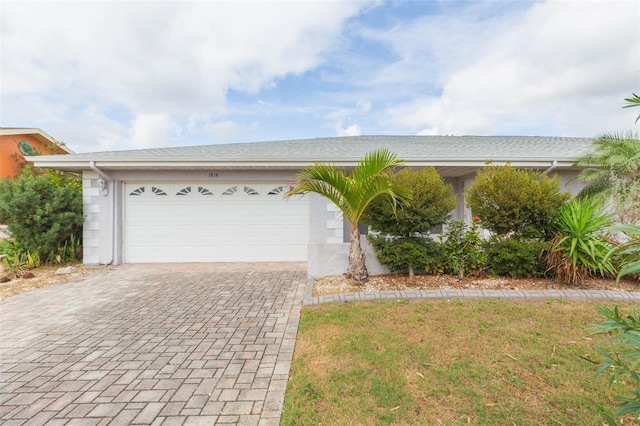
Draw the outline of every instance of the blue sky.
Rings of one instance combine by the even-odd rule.
[[[640,90],[640,2],[607,0],[557,1],[266,1],[181,1],[39,2],[7,0],[0,3],[1,24],[0,91],[0,125],[8,127],[39,127],[77,152],[369,134],[542,135],[594,137],[605,132],[638,130],[633,109],[622,109],[623,99]]]

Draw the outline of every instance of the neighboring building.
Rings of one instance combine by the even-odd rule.
[[[26,162],[24,157],[31,155],[68,154],[73,154],[71,150],[41,130],[34,128],[12,128],[0,127],[0,178],[7,177],[13,177],[21,172],[23,166]]]
[[[348,260],[348,234],[341,212],[328,200],[314,193],[286,200],[282,197],[295,182],[298,170],[317,162],[327,162],[346,168],[354,166],[367,152],[386,147],[405,160],[405,165],[414,168],[433,166],[454,188],[459,198],[459,206],[452,212],[455,219],[467,218],[467,214],[462,193],[475,177],[476,170],[485,166],[487,161],[560,174],[564,188],[575,193],[579,189],[573,181],[579,171],[573,165],[576,159],[590,149],[591,139],[543,137],[404,136],[359,136],[122,151],[27,158],[37,166],[83,172],[84,204],[84,262],[92,263],[308,261],[308,274],[313,277],[345,272]],[[384,272],[371,253],[366,259],[371,272]]]

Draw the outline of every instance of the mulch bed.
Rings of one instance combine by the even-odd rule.
[[[411,279],[407,274],[372,275],[367,282],[362,285],[341,275],[328,276],[315,280],[313,290],[313,296],[318,296],[328,294],[365,291],[422,290],[447,289],[498,289],[515,290],[577,289],[596,290],[609,290],[635,292],[640,292],[640,280],[625,276],[618,284],[615,280],[591,278],[585,281],[582,285],[570,286],[560,283],[552,279],[529,278],[491,277],[468,277],[463,279],[448,275],[417,275]]]

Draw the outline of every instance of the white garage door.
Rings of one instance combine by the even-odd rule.
[[[302,261],[307,259],[309,210],[308,197],[293,197],[285,201],[283,197],[290,187],[282,184],[247,183],[243,184],[171,183],[127,183],[125,187],[123,252],[125,263],[150,262],[236,262],[259,261]]]

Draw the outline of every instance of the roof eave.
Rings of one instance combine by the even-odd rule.
[[[217,169],[300,169],[316,163],[329,163],[344,167],[351,167],[356,165],[361,158],[325,159],[240,159],[206,160],[201,158],[129,160],[125,159],[70,159],[65,156],[32,156],[24,158],[38,167],[73,171],[90,170],[90,162],[94,161],[95,165],[105,170],[142,170],[146,169],[165,170],[183,170],[208,168]],[[405,160],[404,165],[410,167],[446,166],[451,167],[484,167],[489,160],[492,164],[499,165],[510,164],[516,167],[547,168],[555,164],[556,168],[573,168],[576,158],[561,158],[557,159],[541,158],[509,158],[481,159],[449,158],[441,159],[413,158]]]
[[[41,142],[50,143],[54,145],[60,149],[68,154],[75,154],[75,152],[68,147],[63,143],[57,140],[45,132],[38,128],[0,128],[0,135],[5,135],[9,136],[16,135],[30,135],[34,137]]]

